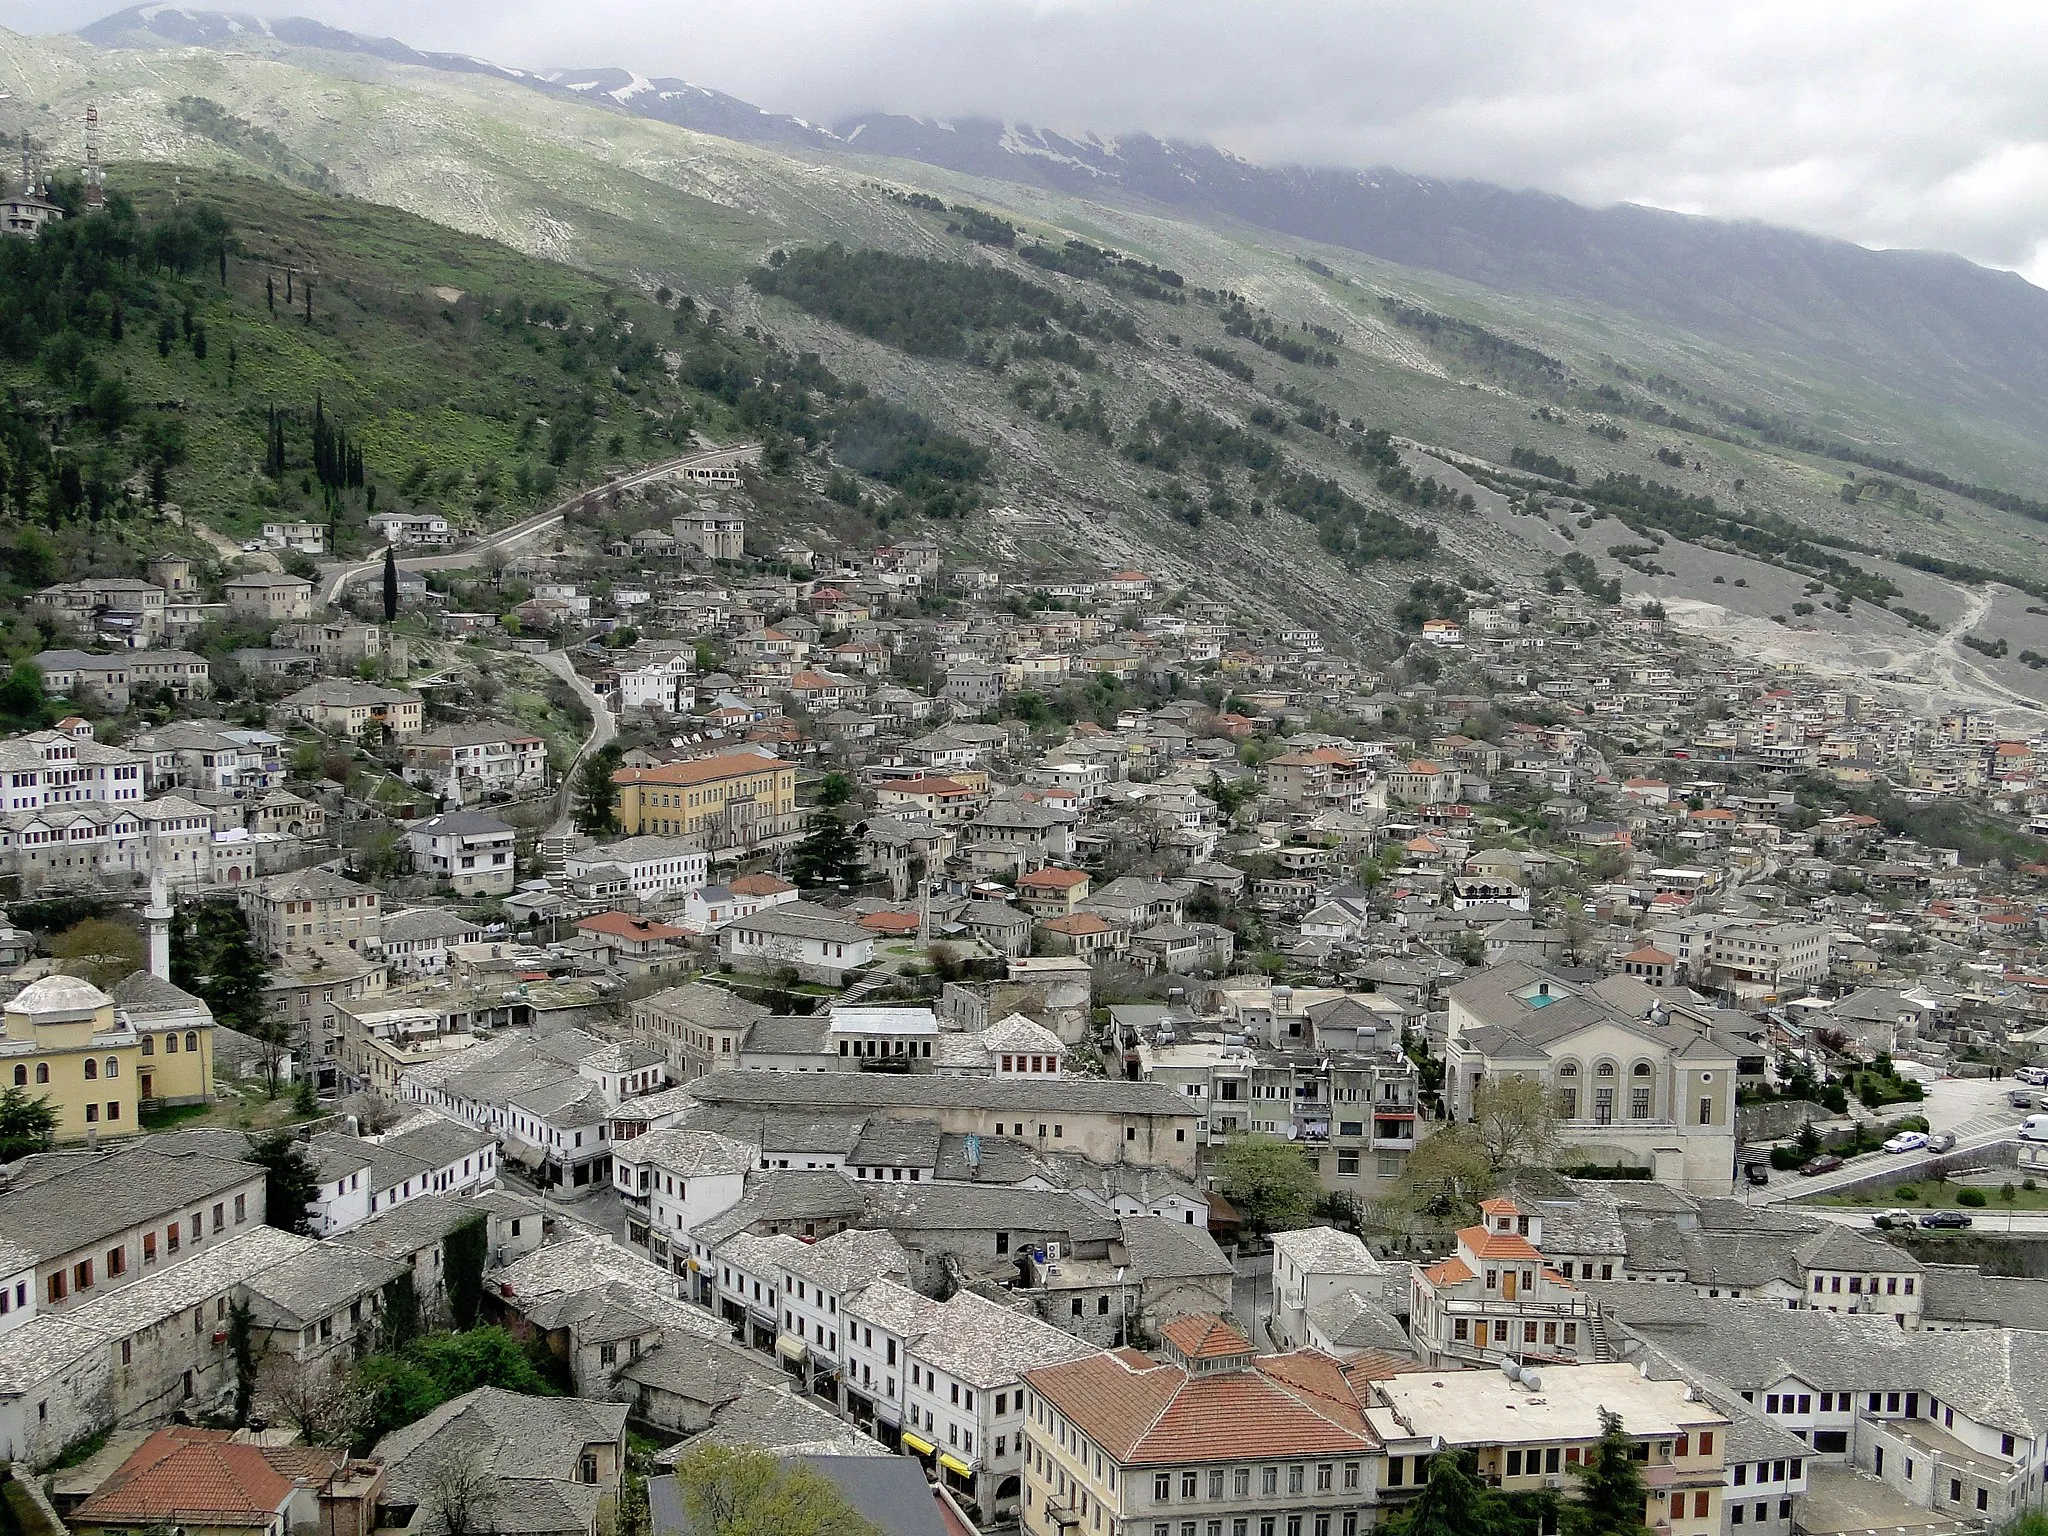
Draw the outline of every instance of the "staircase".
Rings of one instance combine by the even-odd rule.
[[[1593,1349],[1590,1358],[1593,1362],[1607,1362],[1617,1358],[1610,1340],[1602,1309],[1596,1305],[1589,1311],[1588,1330]]]

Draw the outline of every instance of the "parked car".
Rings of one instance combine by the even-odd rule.
[[[2029,1141],[2048,1142],[2048,1114],[2035,1114],[2027,1117],[2018,1130],[2019,1140]]]
[[[1916,1220],[1916,1211],[1904,1208],[1895,1208],[1873,1216],[1873,1224],[1885,1227],[1912,1227]]]
[[[1760,1163],[1750,1163],[1745,1166],[1745,1173],[1748,1183],[1754,1186],[1767,1186],[1769,1182],[1769,1169],[1767,1165]]]
[[[2034,1108],[2035,1096],[2025,1092],[2016,1090],[2008,1094],[2008,1102],[2011,1107],[2024,1110]]]
[[[1836,1170],[1844,1166],[1844,1159],[1833,1154],[1823,1154],[1802,1165],[1799,1170],[1802,1175],[1811,1176],[1823,1174]]]
[[[1954,1210],[1941,1210],[1925,1213],[1919,1217],[1920,1227],[1933,1229],[1954,1228],[1968,1228],[1973,1225],[1972,1218],[1965,1212]]]
[[[2019,1068],[2014,1075],[2018,1081],[2036,1086],[2048,1086],[2048,1068],[2036,1067]]]
[[[1947,1130],[1930,1134],[1927,1141],[1927,1150],[1934,1152],[1946,1152],[1954,1148],[1956,1141],[1955,1133]]]
[[[1890,1138],[1883,1145],[1883,1150],[1888,1153],[1898,1154],[1923,1150],[1929,1145],[1929,1138],[1925,1133],[1914,1131],[1904,1131]]]

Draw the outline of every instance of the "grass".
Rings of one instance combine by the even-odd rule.
[[[170,1106],[143,1116],[143,1129],[152,1132],[202,1128],[265,1131],[315,1118],[295,1111],[291,1091],[282,1088],[277,1098],[269,1098],[260,1084],[244,1084],[215,1080],[215,1099],[209,1104]]]
[[[213,1105],[205,1103],[164,1106],[142,1112],[139,1118],[144,1131],[159,1132],[188,1127],[193,1122],[205,1119],[212,1111]]]
[[[1870,1208],[1876,1211],[1895,1207],[1922,1210],[1945,1209],[1965,1209],[1979,1221],[1994,1217],[2009,1208],[1999,1196],[1997,1185],[1968,1184],[1952,1180],[1936,1181],[1921,1179],[1875,1192],[1865,1191],[1850,1195],[1821,1195],[1800,1203]],[[2022,1212],[2048,1210],[2048,1189],[2025,1190],[2015,1179],[2016,1198],[2010,1209]],[[1986,1204],[1980,1208],[1960,1206],[1956,1197],[1964,1189],[1975,1189],[1985,1196]],[[1911,1190],[1912,1198],[1901,1197],[1900,1190]]]

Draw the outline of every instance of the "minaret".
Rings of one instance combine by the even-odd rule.
[[[170,980],[170,928],[174,910],[168,894],[165,878],[160,870],[152,875],[150,902],[142,914],[148,924],[148,972],[165,983]]]
[[[88,215],[100,213],[104,208],[103,175],[100,159],[100,124],[96,104],[88,104],[85,113],[85,164],[83,168],[85,210]]]

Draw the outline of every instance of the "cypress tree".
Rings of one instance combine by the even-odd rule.
[[[383,603],[385,622],[395,621],[398,607],[399,587],[394,545],[387,545],[383,582]]]

